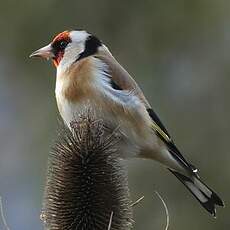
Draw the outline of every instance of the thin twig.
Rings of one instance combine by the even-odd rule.
[[[0,195],[0,216],[2,220],[4,226],[6,230],[10,230],[10,229],[7,224],[6,219],[4,215],[3,207],[2,198]]]
[[[113,212],[112,210],[110,217],[108,228],[108,230],[112,229],[111,228],[113,216]]]
[[[133,207],[140,203],[144,198],[144,196],[141,197],[135,201],[135,202],[131,204],[131,207]]]
[[[156,190],[155,192],[156,194],[162,202],[163,203],[166,215],[166,225],[165,230],[168,230],[169,224],[169,220],[170,220],[169,216],[169,212],[167,206],[165,202],[161,196]]]

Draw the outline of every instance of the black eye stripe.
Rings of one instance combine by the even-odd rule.
[[[59,49],[65,49],[68,44],[68,42],[63,40],[64,41],[60,41],[59,47],[61,48]]]
[[[53,48],[58,49],[65,49],[65,48],[68,44],[68,42],[64,40],[59,40],[61,41],[57,41],[52,44]]]
[[[56,41],[52,44],[54,55],[55,53],[55,57],[60,51],[64,51],[67,46],[69,43],[69,41],[65,40],[58,40],[60,41]]]

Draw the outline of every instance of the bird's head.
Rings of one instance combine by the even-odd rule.
[[[29,57],[39,57],[47,59],[52,59],[55,66],[64,68],[69,67],[74,63],[79,60],[83,58],[87,57],[96,53],[98,49],[102,44],[101,41],[94,36],[90,34],[85,31],[80,31],[75,30],[71,31],[66,31],[62,32],[55,36],[51,43],[40,49],[32,53]]]

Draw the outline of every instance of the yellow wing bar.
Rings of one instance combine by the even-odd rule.
[[[169,136],[155,123],[152,123],[152,129],[160,135],[165,141],[170,142],[171,142],[171,140]]]

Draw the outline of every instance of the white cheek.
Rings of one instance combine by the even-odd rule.
[[[64,54],[64,55],[59,64],[57,70],[58,68],[59,74],[60,74],[64,72],[67,69],[74,63],[75,63],[80,53],[84,51],[84,44],[82,43],[70,43],[66,48]]]

